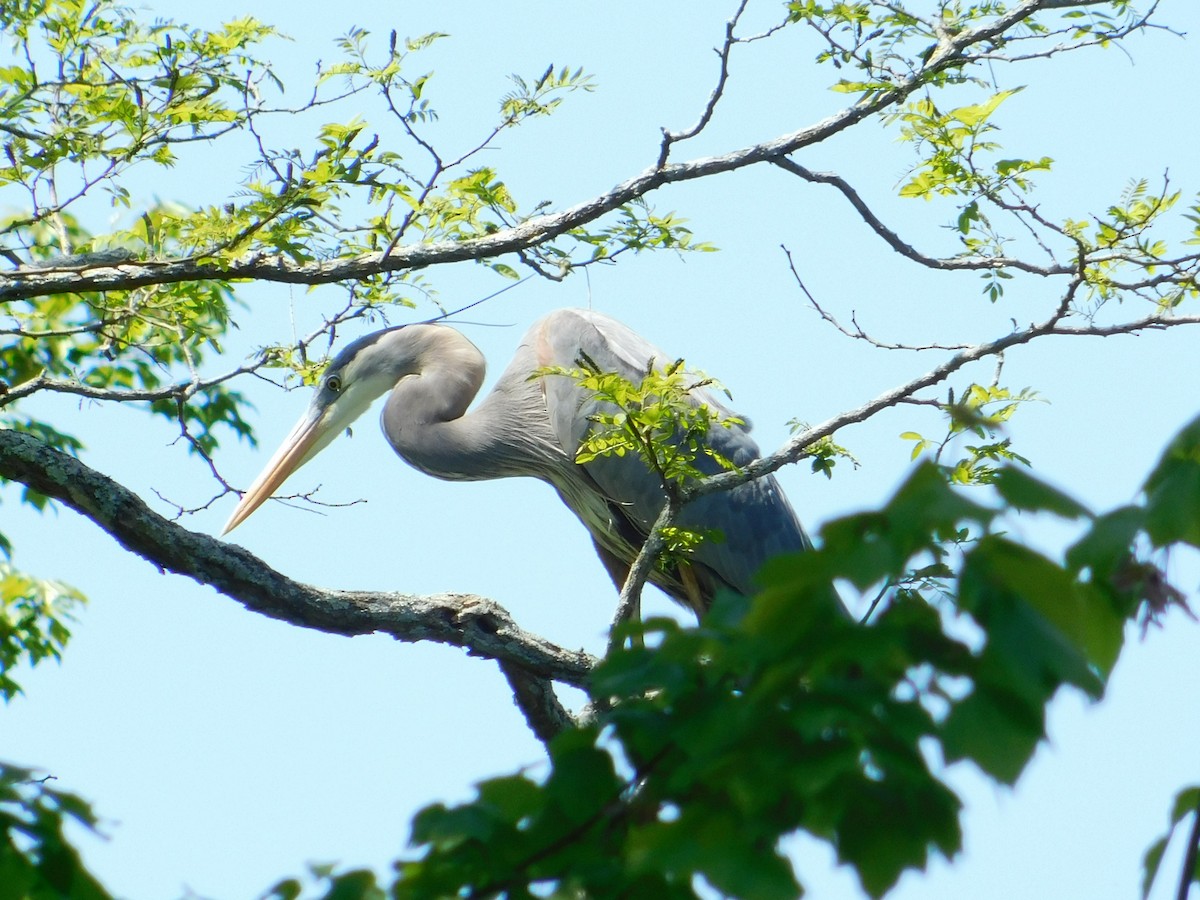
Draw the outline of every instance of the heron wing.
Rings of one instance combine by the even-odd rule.
[[[703,542],[694,555],[694,561],[709,570],[719,583],[746,595],[753,591],[753,577],[766,559],[780,553],[805,549],[811,546],[788,500],[773,477],[765,477],[727,491],[708,495],[688,504],[679,521],[685,527],[718,531],[720,536]],[[624,325],[599,313],[583,310],[560,310],[544,318],[535,328],[537,356],[541,365],[575,367],[583,353],[605,371],[615,372],[637,384],[653,361],[667,365],[674,359]],[[657,477],[637,457],[616,455],[597,458],[582,466],[611,503],[644,535],[648,534],[664,503],[664,493]],[[567,377],[544,377],[543,389],[551,425],[565,451],[573,458],[592,425],[591,416],[613,410]],[[716,452],[740,467],[761,455],[746,425],[712,426],[707,441]],[[735,415],[706,390],[692,391],[695,402],[711,406],[723,416]],[[708,475],[721,471],[719,464],[704,455],[695,464]]]

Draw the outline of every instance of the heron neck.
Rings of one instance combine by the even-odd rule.
[[[399,380],[383,409],[381,426],[387,439],[399,456],[411,465],[435,477],[450,480],[478,480],[539,473],[532,462],[545,437],[531,433],[527,423],[533,418],[524,407],[541,398],[536,384],[501,382],[475,410],[466,412],[484,380],[485,362],[479,350],[459,333],[443,326],[430,335],[428,350],[421,355],[418,371]]]

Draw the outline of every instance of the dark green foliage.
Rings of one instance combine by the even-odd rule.
[[[1182,874],[1180,896],[1184,896],[1193,884],[1200,884],[1200,858],[1195,855],[1195,842],[1200,828],[1200,786],[1193,785],[1180,790],[1174,799],[1168,830],[1148,850],[1144,859],[1144,873],[1142,887],[1142,899],[1148,897],[1158,873],[1164,853],[1176,827],[1185,819],[1191,817],[1193,821],[1191,847],[1190,868],[1186,864],[1190,860],[1185,857],[1185,868]]]
[[[578,896],[695,897],[705,882],[728,896],[771,900],[795,897],[802,885],[780,848],[780,838],[800,830],[829,842],[872,896],[883,896],[906,870],[925,868],[932,853],[951,857],[961,848],[960,801],[938,775],[939,760],[969,759],[999,782],[1015,782],[1044,734],[1045,707],[1060,687],[1070,685],[1098,697],[1143,595],[1143,583],[1115,577],[1130,566],[1130,544],[1146,511],[1133,507],[1095,519],[1061,564],[997,533],[1001,511],[969,500],[936,465],[920,465],[882,509],[834,521],[823,531],[823,549],[776,561],[763,575],[764,589],[752,602],[726,596],[696,629],[659,619],[638,626],[646,640],[616,648],[594,673],[591,691],[598,718],[553,740],[550,768],[544,779],[521,773],[482,782],[473,801],[452,808],[438,803],[416,815],[411,836],[419,854],[400,862],[390,892],[396,898]],[[958,607],[940,611],[919,589],[893,589],[867,623],[853,621],[827,591],[829,580],[842,579],[866,591],[878,583],[907,584],[929,558],[944,558],[946,540],[963,554],[951,589]],[[1002,470],[995,484],[1009,507],[1074,519],[1088,515],[1077,503],[1022,471]],[[371,872],[313,871],[323,897],[379,897],[384,889]],[[1186,450],[1188,430],[1175,442],[1149,482],[1150,509],[1171,505],[1153,487],[1194,460]],[[271,897],[294,898],[304,893],[300,882],[288,879],[272,888]],[[30,815],[56,797],[25,798]],[[74,872],[79,862],[68,853],[65,870]],[[41,835],[59,834],[43,821]]]
[[[77,852],[64,835],[64,825],[71,820],[95,831],[96,820],[88,805],[74,795],[57,791],[47,786],[46,779],[36,779],[30,771],[0,763],[0,900],[108,900],[110,895],[84,867]]]
[[[1177,541],[1200,547],[1200,418],[1196,418],[1170,444],[1146,484],[1147,505],[1146,531],[1157,546],[1164,546]]]
[[[595,671],[591,688],[597,719],[557,737],[550,748],[551,770],[542,780],[523,773],[482,782],[473,801],[451,808],[437,803],[417,815],[411,835],[419,855],[400,862],[390,895],[407,900],[448,897],[699,897],[710,886],[730,897],[782,900],[800,895],[802,877],[780,851],[780,838],[800,830],[829,842],[872,897],[883,896],[906,870],[925,868],[933,852],[950,858],[961,848],[960,801],[939,776],[940,761],[969,760],[1000,784],[1016,782],[1045,733],[1045,708],[1061,687],[1072,686],[1098,699],[1123,644],[1126,625],[1149,603],[1154,613],[1180,597],[1132,550],[1149,522],[1171,522],[1149,536],[1157,543],[1192,534],[1196,513],[1188,492],[1164,489],[1200,471],[1200,419],[1181,432],[1147,482],[1147,503],[1095,517],[1076,501],[1019,469],[1000,469],[992,482],[1003,505],[995,509],[972,501],[936,464],[920,465],[882,509],[834,521],[824,528],[822,549],[773,562],[763,574],[763,591],[751,601],[724,596],[696,629],[659,619],[634,627],[646,640],[619,643]],[[1091,522],[1060,563],[1021,545],[1000,531],[1011,510]],[[881,583],[894,586],[866,624],[852,620],[826,589],[837,578],[866,591]],[[377,897],[381,887],[365,872],[325,873],[327,896]],[[1176,798],[1171,830],[1198,808],[1196,787]],[[1170,831],[1146,855],[1145,890],[1150,890]],[[912,584],[934,584],[955,603],[945,610]],[[292,880],[272,896],[297,897],[302,887]]]
[[[830,523],[822,550],[776,561],[764,575],[764,591],[750,603],[726,597],[695,630],[662,620],[645,624],[645,643],[614,650],[594,673],[592,699],[605,710],[594,724],[561,736],[552,747],[553,770],[541,784],[524,775],[483,783],[474,802],[450,809],[433,806],[417,817],[412,837],[424,853],[401,867],[396,897],[528,895],[539,885],[559,894],[694,896],[698,877],[731,897],[772,898],[796,897],[801,885],[778,849],[780,838],[799,829],[830,842],[872,896],[882,896],[906,870],[925,868],[932,851],[950,857],[960,849],[959,800],[936,773],[937,758],[970,760],[999,782],[1015,782],[1044,734],[1045,707],[1060,687],[1070,685],[1098,698],[1122,642],[1125,623],[1137,608],[1136,591],[1090,580],[1078,565],[1086,553],[1062,565],[992,532],[998,513],[963,497],[934,465],[920,466],[883,509]],[[861,586],[906,580],[912,567],[966,527],[977,535],[965,550],[954,591],[959,600],[953,632],[979,635],[969,642],[949,636],[945,618],[917,590],[896,590],[867,625],[851,620],[823,589],[833,577]],[[1023,472],[1004,471],[998,476],[999,492],[1017,508],[1073,518],[1087,514],[1079,504]],[[1108,547],[1127,558],[1129,544]]]
[[[970,384],[938,405],[948,420],[944,439],[908,432],[915,458],[931,454],[882,508],[829,523],[819,551],[776,561],[763,574],[761,594],[750,602],[725,597],[696,629],[658,620],[635,628],[643,639],[619,645],[593,674],[594,719],[554,740],[545,777],[521,773],[481,782],[471,803],[428,806],[412,823],[413,850],[390,885],[374,872],[313,867],[309,884],[327,900],[463,896],[688,898],[713,893],[766,900],[796,897],[804,880],[780,850],[781,838],[801,830],[829,843],[873,897],[886,893],[902,874],[961,848],[960,801],[940,777],[944,762],[969,761],[998,783],[1016,782],[1045,733],[1046,706],[1064,685],[1101,697],[1132,619],[1152,620],[1183,597],[1138,550],[1200,544],[1200,418],[1174,440],[1145,485],[1145,502],[1097,515],[1017,467],[1007,427],[1015,410],[1036,392]],[[380,258],[411,244],[463,244],[537,219],[544,207],[523,205],[497,168],[479,162],[501,132],[552,112],[567,95],[594,87],[580,68],[537,65],[540,77],[517,77],[469,151],[440,157],[424,127],[436,119],[432,75],[409,72],[438,34],[380,44],[359,28],[338,40],[339,59],[319,69],[308,109],[279,108],[265,45],[276,33],[248,17],[209,31],[159,21],[147,27],[109,0],[0,1],[0,111],[3,256],[21,272],[204,260],[206,279],[98,291],[63,289],[7,301],[0,345],[0,426],[32,433],[47,446],[76,453],[78,439],[18,407],[25,397],[52,390],[107,402],[135,402],[178,428],[191,452],[211,456],[222,433],[252,440],[245,398],[228,379],[261,366],[313,378],[316,337],[263,351],[256,362],[205,382],[199,376],[221,354],[237,305],[225,266],[248,255],[294,264]],[[1018,269],[1070,277],[1055,323],[1123,298],[1150,301],[1163,317],[1125,331],[1168,325],[1166,313],[1197,294],[1194,265],[1154,232],[1182,195],[1137,179],[1104,213],[1043,221],[1032,188],[1054,163],[1039,153],[1010,157],[998,143],[1001,110],[1020,101],[982,74],[954,41],[1013,9],[997,2],[939,3],[937,17],[909,13],[901,3],[791,1],[786,16],[823,38],[816,62],[838,70],[834,87],[883,114],[915,152],[898,194],[942,207],[961,251],[953,261],[977,269],[994,304]],[[696,380],[676,364],[634,386],[586,365],[576,374],[614,406],[580,455],[637,453],[672,491],[696,479],[710,412],[686,398]],[[62,835],[65,821],[95,826],[87,805],[18,769],[0,765],[0,899],[107,897]],[[241,181],[190,209],[133,195],[126,173],[172,167],[192,146],[212,155],[215,140],[332,102],[331,87],[354,104],[346,118],[317,125],[303,149],[262,143]],[[515,256],[476,259],[507,278],[519,264],[557,278],[632,250],[710,251],[678,215],[654,211],[639,194],[609,207],[610,215],[542,236]],[[13,569],[8,539],[0,538],[0,697],[18,693],[14,669],[61,655],[75,591]],[[975,46],[975,62],[999,57],[1019,37],[1031,57],[1123,38],[1139,21],[1131,4],[1112,1],[1073,11],[1041,10]],[[327,318],[328,328],[434,294],[420,273],[373,268],[346,285],[347,305]],[[1015,512],[1057,517],[1085,527],[1062,561],[1037,552],[1004,533]],[[1070,241],[1055,267],[1017,266],[1007,256],[1017,222],[1039,242]],[[1200,787],[1177,795],[1168,832],[1146,855],[1145,891],[1151,887],[1172,831],[1200,808]],[[851,620],[829,591],[835,581],[875,600],[863,623]],[[829,437],[805,449],[826,475],[844,450]],[[666,553],[684,553],[705,536],[672,529]],[[289,878],[267,896],[297,899],[306,885]],[[87,202],[105,193],[120,217],[98,216]],[[663,145],[660,176],[683,171]],[[26,489],[22,500],[41,510],[47,497]],[[367,124],[371,96],[384,114]],[[1193,855],[1183,883],[1199,880]]]

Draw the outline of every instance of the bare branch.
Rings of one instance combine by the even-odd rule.
[[[856,408],[839,414],[796,435],[777,451],[752,462],[740,470],[717,474],[681,488],[681,499],[685,503],[714,491],[727,490],[775,471],[783,466],[805,458],[810,445],[848,425],[864,422],[882,410],[909,400],[920,391],[939,383],[968,364],[985,358],[998,356],[1008,349],[1046,336],[1105,337],[1120,335],[1135,335],[1140,332],[1187,325],[1200,325],[1200,315],[1176,316],[1160,312],[1132,321],[1110,325],[1065,326],[1061,324],[1061,310],[1070,308],[1074,293],[1081,282],[1076,281],[1050,319],[964,350],[922,375],[885,392]]]
[[[717,105],[723,96],[729,73],[729,61],[732,48],[738,41],[734,34],[738,23],[747,5],[748,0],[741,0],[737,9],[726,25],[724,43],[716,52],[720,61],[718,79],[698,120],[691,128],[678,132],[671,132],[663,128],[661,132],[663,136],[656,168],[661,169],[666,163],[673,144],[695,137],[710,123]]]
[[[805,285],[797,270],[790,250],[785,246],[781,246],[794,279],[811,306],[823,320],[847,337],[866,342],[879,349],[916,351],[937,350],[945,350],[956,351],[968,349],[968,345],[944,345],[940,344],[908,345],[882,341],[866,333],[858,323],[852,311],[851,316],[852,328],[846,326],[820,304]]]
[[[515,703],[522,712],[531,731],[548,747],[551,740],[560,733],[576,724],[573,716],[563,707],[556,694],[551,680],[534,674],[519,666],[500,660],[500,668],[512,689]]]
[[[513,664],[536,676],[583,688],[596,659],[583,651],[569,651],[520,628],[506,610],[492,600],[475,595],[448,593],[426,595],[326,589],[294,582],[242,548],[184,528],[155,513],[134,493],[78,460],[48,447],[28,434],[0,428],[0,477],[17,481],[76,510],[112,535],[123,547],[161,568],[214,587],[250,610],[301,627],[339,635],[382,633],[404,642],[431,641],[464,648],[469,654]]]
[[[618,604],[610,631],[609,646],[610,652],[618,642],[618,627],[641,614],[641,594],[654,566],[665,548],[664,530],[672,525],[680,511],[681,505],[676,498],[678,492],[673,490],[668,494],[667,499],[646,540],[633,561],[619,595]]]
[[[841,192],[868,226],[899,254],[928,268],[940,270],[986,270],[1011,268],[1042,276],[1067,275],[1074,271],[1071,266],[1057,264],[1046,266],[1039,266],[1022,259],[1013,257],[998,257],[976,258],[966,257],[944,258],[932,257],[918,251],[902,239],[879,219],[856,191],[841,177],[833,173],[822,173],[814,172],[786,157],[780,157],[771,161],[777,166],[811,183],[826,184],[834,187]]]
[[[215,377],[201,380],[179,382],[162,388],[148,389],[129,388],[125,389],[100,388],[77,381],[55,379],[40,375],[11,388],[0,397],[0,408],[39,391],[47,391],[70,394],[95,400],[117,402],[148,402],[169,399],[186,400],[198,393],[244,374],[254,373],[265,364],[260,360],[253,363],[243,365]]]

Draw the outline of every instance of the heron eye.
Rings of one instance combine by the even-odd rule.
[[[326,389],[333,393],[337,393],[341,391],[342,385],[341,379],[337,376],[330,376],[325,383]]]

